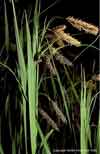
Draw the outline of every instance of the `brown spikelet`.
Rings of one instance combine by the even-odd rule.
[[[71,36],[70,34],[63,32],[65,31],[59,31],[61,32],[57,32],[59,33],[57,34],[61,40],[65,41],[66,42],[71,45],[73,45],[77,47],[79,47],[81,45],[80,41],[79,41]]]
[[[70,17],[70,16],[66,18],[69,23],[74,27],[81,31],[82,30],[83,30],[87,33],[94,34],[92,35],[97,35],[99,31],[99,28],[98,27],[94,25],[78,19],[73,18],[75,17]]]
[[[51,29],[55,32],[57,32],[64,31],[66,29],[66,25],[60,25],[58,26],[57,26]]]
[[[54,109],[59,119],[61,119],[63,123],[67,123],[67,122],[66,118],[62,112],[59,108],[57,104],[58,103],[52,102],[53,109]]]
[[[54,42],[60,47],[64,47],[64,42],[60,39],[58,35],[55,34],[52,40],[52,42]]]
[[[53,34],[49,34],[48,33],[47,38],[53,42],[51,43],[55,43],[60,47],[64,47],[64,43],[59,37],[55,31],[53,31]]]
[[[39,112],[42,116],[47,122],[48,124],[52,126],[52,128],[56,129],[55,130],[59,131],[59,127],[58,129],[57,125],[51,118],[44,110],[39,108]]]
[[[63,47],[64,47],[64,43],[57,34],[58,33],[61,31],[64,31],[66,29],[66,25],[59,25],[55,27],[54,27],[51,29],[49,29],[49,32],[52,32],[52,34],[48,34],[48,36],[46,36],[52,40],[52,42],[55,42],[58,46]]]

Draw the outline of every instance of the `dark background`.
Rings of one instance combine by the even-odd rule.
[[[91,22],[96,23],[98,26],[99,22],[99,0],[94,1],[92,0],[57,0],[57,2],[54,6],[47,11],[46,14],[53,16],[55,15],[60,16],[65,16],[63,17],[69,16],[73,16],[78,17],[82,19],[84,19]],[[43,9],[50,5],[52,3],[56,2],[55,0],[41,0],[42,7]]]
[[[94,23],[99,24],[99,0],[93,1],[95,0],[39,0],[39,1],[41,5],[41,9],[43,10],[50,6],[53,3],[55,3],[55,5],[49,9],[49,10],[44,13],[47,17],[47,15],[50,16],[62,16],[66,17],[67,16],[71,16],[80,17],[82,20],[82,18],[90,21]],[[18,8],[19,10],[23,8],[24,9],[28,9],[26,8],[32,7],[33,9],[35,2],[35,0],[14,0],[16,1],[15,4]],[[9,1],[12,1],[10,0],[5,0],[9,6]],[[3,4],[4,2],[4,0],[0,0],[0,3]],[[11,6],[11,3],[10,4]]]

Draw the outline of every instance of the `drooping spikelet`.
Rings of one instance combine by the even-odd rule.
[[[54,109],[59,120],[60,118],[63,123],[67,123],[67,120],[63,113],[58,106],[57,103],[53,102],[52,103],[53,109]]]
[[[55,129],[57,131],[59,131],[59,129],[57,125],[54,121],[54,120],[51,119],[51,118],[43,109],[39,108],[39,112],[43,118],[44,119],[46,120],[49,125],[51,125],[51,127]]]
[[[73,17],[70,17],[70,16],[65,19],[74,27],[81,31],[82,30],[83,30],[87,33],[94,34],[92,35],[97,35],[99,31],[99,28],[98,27],[94,25],[81,20],[77,19]]]
[[[65,28],[66,30],[66,25],[61,25],[57,26],[51,29],[48,30],[51,32],[53,32],[51,36],[50,34],[48,35],[54,43],[55,41],[57,45],[58,44],[60,47],[64,47],[64,41],[71,45],[73,45],[77,47],[79,47],[81,44],[78,40],[71,36],[70,35],[70,34],[64,32]]]
[[[66,42],[71,45],[73,45],[77,47],[79,47],[81,44],[81,42],[76,39],[69,34],[64,32],[65,31],[61,31],[57,33],[57,34],[61,40],[62,40]]]
[[[59,47],[64,47],[64,43],[59,37],[57,34],[58,33],[61,31],[64,31],[66,29],[66,25],[60,25],[55,27],[54,26],[51,30],[50,28],[49,31],[52,32],[52,34],[48,34],[47,37],[48,38],[52,40],[52,42],[56,43]]]

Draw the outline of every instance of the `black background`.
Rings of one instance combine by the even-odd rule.
[[[57,2],[53,7],[49,9],[46,13],[47,14],[51,16],[65,16],[63,17],[69,16],[73,16],[78,17],[97,24],[98,26],[99,22],[99,0],[93,1],[95,0],[57,0]],[[42,9],[44,9],[51,4],[55,2],[54,0],[41,0]]]

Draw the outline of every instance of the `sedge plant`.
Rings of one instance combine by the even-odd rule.
[[[31,33],[29,22],[25,11],[25,32],[23,26],[22,29],[18,29],[18,24],[13,0],[12,1],[13,12],[14,20],[14,25],[15,35],[17,50],[18,59],[17,70],[17,76],[7,65],[0,63],[3,67],[7,69],[15,78],[19,86],[22,95],[19,101],[21,108],[21,113],[23,121],[23,124],[21,124],[21,129],[19,135],[15,129],[15,135],[12,139],[12,154],[17,154],[17,144],[21,143],[22,139],[20,139],[22,135],[22,130],[24,133],[25,145],[25,154],[31,153],[36,154],[37,152],[37,137],[39,133],[41,140],[40,148],[43,147],[42,154],[51,154],[49,145],[47,144],[49,138],[52,134],[54,130],[52,129],[44,136],[38,121],[39,99],[38,101],[39,95],[39,90],[42,80],[39,76],[39,59],[35,59],[36,54],[40,58],[44,56],[47,51],[49,51],[49,57],[51,62],[55,73],[55,77],[52,74],[50,75],[49,79],[51,79],[51,83],[53,88],[54,95],[58,95],[57,94],[56,85],[54,78],[55,78],[59,86],[60,92],[61,92],[62,102],[64,105],[65,115],[49,96],[45,94],[44,95],[48,97],[56,113],[62,121],[66,121],[71,130],[72,127],[69,112],[70,108],[70,104],[72,103],[74,99],[79,103],[80,107],[80,122],[81,120],[80,129],[80,148],[81,154],[89,154],[88,148],[88,144],[91,148],[92,141],[91,141],[90,118],[90,111],[91,103],[90,105],[92,94],[91,90],[87,90],[86,85],[84,72],[83,75],[82,81],[82,86],[80,90],[81,99],[76,89],[76,83],[73,82],[67,69],[64,64],[63,66],[65,75],[70,86],[67,89],[67,97],[65,90],[66,85],[62,84],[61,77],[53,59],[54,55],[52,53],[52,49],[54,49],[53,45],[59,38],[57,35],[52,44],[47,41],[44,42],[45,35],[48,28],[49,24],[44,23],[44,27],[42,31],[40,29],[40,5],[38,0],[36,2],[33,20],[33,28]],[[9,48],[9,34],[7,16],[7,11],[5,6],[5,44],[7,51]],[[70,35],[66,35],[64,31],[58,31],[56,28],[56,32],[58,32],[62,39],[67,42],[68,40],[75,41]],[[97,132],[97,148],[100,152],[99,144],[100,136],[100,114],[99,119]],[[9,97],[8,95],[6,102],[5,113],[7,114],[10,110],[8,105]],[[9,113],[9,121],[10,133],[11,131],[11,116]],[[5,154],[2,147],[0,144],[0,154]],[[68,94],[72,92],[73,97],[70,97]],[[80,46],[80,42],[76,42],[78,47]],[[70,64],[68,60],[67,59],[67,64]],[[25,44],[27,48],[25,52],[25,50]],[[21,152],[19,147],[18,152]],[[30,144],[30,150],[28,145]],[[63,44],[62,46],[60,48],[63,48]],[[20,140],[19,142],[15,140]],[[57,51],[59,51],[58,47]],[[55,35],[55,30],[54,33]]]

